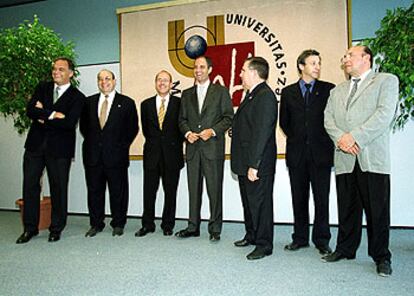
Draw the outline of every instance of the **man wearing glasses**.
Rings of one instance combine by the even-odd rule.
[[[396,76],[386,73],[375,73],[372,69],[373,54],[367,46],[354,46],[348,50],[342,60],[343,69],[351,78],[332,90],[325,112],[324,126],[336,146],[334,161],[336,176],[339,224],[336,251],[321,258],[326,262],[334,262],[344,259],[354,259],[361,240],[363,210],[366,216],[368,240],[368,253],[376,263],[378,276],[391,276],[391,254],[389,250],[390,202],[390,132],[395,113],[398,100],[398,80]]]

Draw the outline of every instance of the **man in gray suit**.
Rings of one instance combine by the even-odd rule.
[[[390,132],[395,113],[398,100],[398,80],[396,76],[386,73],[376,73],[371,69],[373,56],[371,50],[365,46],[354,46],[349,49],[344,56],[342,61],[345,72],[351,79],[339,85],[332,90],[325,112],[324,126],[336,146],[334,161],[336,177],[339,225],[336,251],[321,258],[326,262],[334,262],[344,259],[354,259],[356,252],[361,240],[363,210],[366,216],[368,240],[368,253],[376,263],[377,273],[381,276],[388,276],[392,274],[391,263],[391,254],[389,250],[390,204]]]
[[[195,85],[183,91],[179,119],[179,127],[186,140],[186,156],[189,199],[189,216],[188,227],[174,234],[181,238],[196,237],[200,236],[200,213],[202,197],[203,176],[206,180],[207,192],[209,197],[210,213],[208,228],[210,236],[210,241],[219,241],[222,227],[222,190],[225,148],[225,133],[231,124],[233,116],[232,102],[228,91],[225,87],[210,82],[209,75],[212,70],[212,63],[209,57],[201,56],[196,59],[194,65]]]

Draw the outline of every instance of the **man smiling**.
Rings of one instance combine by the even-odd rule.
[[[88,196],[88,205],[91,228],[86,232],[85,237],[92,237],[103,230],[105,226],[105,196],[106,184],[108,184],[110,204],[112,218],[111,223],[113,236],[119,236],[123,234],[123,230],[126,223],[129,197],[128,169],[129,165],[129,149],[138,132],[138,116],[135,102],[130,98],[120,94],[115,91],[116,80],[114,74],[108,70],[101,70],[97,75],[99,93],[88,98],[80,119],[80,130],[84,138],[83,147],[83,158]]]

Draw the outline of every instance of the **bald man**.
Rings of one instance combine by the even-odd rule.
[[[105,197],[106,185],[108,185],[112,220],[109,224],[113,227],[112,236],[119,236],[123,234],[123,230],[126,223],[129,197],[128,171],[129,163],[129,149],[138,132],[138,116],[135,102],[130,98],[115,92],[116,81],[114,73],[108,70],[101,70],[97,76],[98,87],[100,92],[88,97],[80,121],[80,130],[84,138],[83,147],[83,158],[88,196],[88,205],[91,228],[86,232],[85,237],[92,237],[103,230],[105,226],[104,220],[105,216]]]

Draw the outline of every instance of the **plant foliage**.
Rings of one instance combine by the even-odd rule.
[[[398,76],[400,82],[399,103],[399,110],[396,120],[394,124],[394,128],[403,128],[407,121],[414,118],[414,3],[408,8],[398,8],[394,10],[387,10],[386,16],[382,19],[380,29],[375,33],[376,37],[368,40],[366,42],[375,53],[380,55],[375,61],[379,66],[381,72],[387,72],[392,73]]]
[[[35,14],[33,22],[26,21],[15,28],[9,28],[0,31],[0,111],[3,116],[13,118],[14,126],[20,135],[29,128],[31,121],[26,115],[26,105],[28,101],[33,93],[35,88],[40,81],[46,81],[51,79],[51,67],[54,59],[62,56],[67,57],[73,60],[75,56],[74,49],[74,45],[72,42],[64,43],[58,34],[41,24]],[[71,82],[77,85],[78,81],[75,79]],[[75,73],[75,77],[79,73]]]

